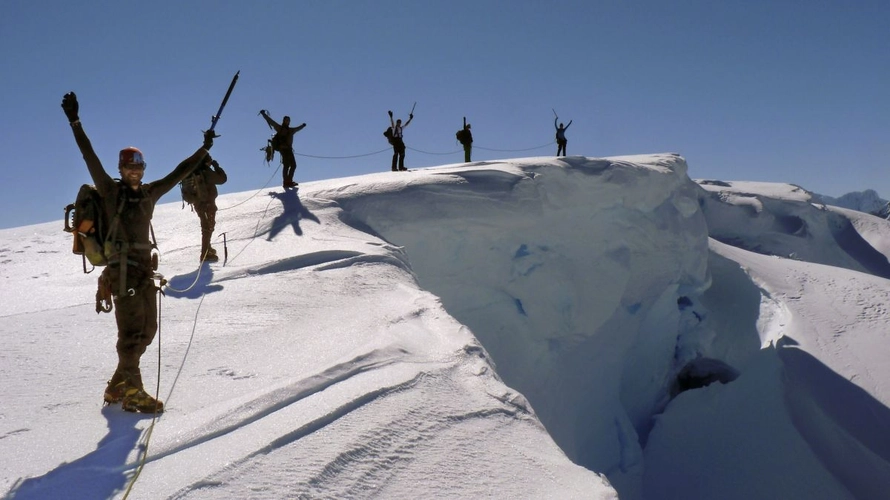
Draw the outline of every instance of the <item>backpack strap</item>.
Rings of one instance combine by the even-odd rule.
[[[126,284],[127,258],[129,247],[126,237],[123,238],[119,247],[117,239],[118,230],[121,226],[120,221],[120,217],[126,202],[126,194],[124,190],[128,188],[120,181],[118,184],[118,204],[116,212],[110,224],[108,235],[105,242],[106,247],[109,245],[117,251],[120,258],[119,261],[120,270],[119,281],[119,291],[118,296],[124,296],[126,293]],[[111,255],[106,255],[106,258],[111,259]]]
[[[157,244],[152,223],[149,221],[151,244],[134,243],[130,244],[126,236],[126,231],[120,223],[120,216],[123,211],[126,201],[126,192],[122,191],[128,187],[119,182],[119,201],[117,210],[110,226],[109,233],[106,243],[110,243],[118,253],[119,257],[119,283],[118,296],[135,295],[135,289],[131,288],[127,288],[127,271],[128,263],[130,263],[129,254],[130,249],[140,249],[157,250]],[[144,185],[140,187],[143,195],[143,201],[149,198]],[[115,241],[119,229],[124,236],[119,241]],[[135,265],[137,262],[131,262]]]

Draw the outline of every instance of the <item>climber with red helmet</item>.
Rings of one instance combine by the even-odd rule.
[[[142,182],[147,165],[141,151],[133,146],[120,150],[118,166],[121,180],[114,180],[104,169],[81,125],[78,114],[79,106],[75,93],[65,94],[61,105],[70,123],[74,136],[96,188],[102,199],[103,207],[110,225],[105,244],[105,253],[108,263],[99,279],[100,287],[110,288],[113,298],[118,334],[117,344],[118,364],[104,392],[105,404],[121,403],[123,410],[150,413],[163,412],[163,403],[147,393],[144,388],[139,365],[141,356],[155,337],[157,330],[157,286],[154,280],[155,270],[152,261],[153,240],[151,221],[154,208],[159,199],[174,187],[205,160],[216,136],[211,129],[204,133],[202,146],[161,179],[147,183]]]

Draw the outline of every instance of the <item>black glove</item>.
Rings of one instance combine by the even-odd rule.
[[[388,114],[391,118],[393,116],[393,112],[390,110],[389,109]]]
[[[268,111],[264,109],[261,109],[259,112],[260,115],[265,116],[268,114]]]
[[[301,124],[301,128],[306,126],[306,123],[305,122]]]
[[[411,114],[409,114],[409,120],[413,119],[413,113]]]
[[[69,92],[64,95],[61,105],[66,116],[69,120],[70,123],[72,123],[79,120],[78,114],[79,106],[76,96],[74,92]]]
[[[213,130],[208,130],[204,132],[204,141],[202,146],[204,149],[209,151],[213,144],[214,138],[219,137]]]

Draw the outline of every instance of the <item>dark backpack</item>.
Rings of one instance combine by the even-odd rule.
[[[457,139],[459,143],[464,144],[467,142],[468,138],[467,130],[465,129],[461,129],[456,132],[456,139]]]
[[[83,184],[78,192],[75,202],[65,207],[65,231],[73,234],[73,244],[72,253],[84,257],[84,270],[86,273],[86,259],[94,266],[104,266],[108,263],[104,249],[111,227],[104,209],[102,197],[93,185]]]
[[[394,137],[393,132],[393,128],[390,126],[385,130],[383,134],[387,139],[389,143],[389,144],[393,144]]]
[[[181,194],[184,202],[192,205],[205,200],[206,196],[206,183],[204,178],[200,171],[197,171],[188,176],[180,182]]]

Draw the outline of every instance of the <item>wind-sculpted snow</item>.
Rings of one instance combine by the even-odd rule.
[[[439,169],[437,174],[450,179],[431,188],[419,179],[385,201],[376,196],[344,199],[344,207],[388,241],[404,246],[421,286],[441,297],[448,312],[472,329],[495,360],[497,370],[507,383],[526,395],[553,437],[573,460],[596,471],[632,470],[641,448],[636,435],[647,432],[651,415],[667,401],[671,376],[696,354],[695,340],[680,337],[695,324],[686,324],[676,302],[681,296],[700,293],[707,285],[707,231],[698,204],[697,191],[685,175],[686,163],[675,155],[606,160],[567,158],[543,169],[532,161],[508,163],[494,175],[485,170]],[[638,371],[637,364],[645,363],[652,371]],[[390,204],[386,211],[379,210],[381,202]]]
[[[665,154],[613,158],[551,157],[482,162],[308,183],[296,190],[265,189],[220,197],[215,244],[224,260],[199,266],[199,220],[177,202],[156,207],[154,222],[168,286],[160,301],[161,331],[141,362],[146,388],[164,398],[168,411],[157,420],[101,406],[101,392],[116,363],[113,318],[94,313],[95,276],[83,274],[60,223],[0,231],[4,310],[0,314],[0,488],[10,498],[116,498],[132,487],[130,498],[616,498],[877,498],[890,488],[890,366],[886,363],[890,314],[890,222],[858,212],[814,203],[810,192],[791,184],[690,180],[682,156]]]
[[[863,271],[890,279],[890,265],[886,256],[872,245],[857,229],[857,220],[869,217],[864,214],[850,217],[849,213],[810,202],[812,195],[795,185],[783,190],[775,185],[771,191],[755,183],[738,183],[740,187],[725,182],[699,181],[708,193],[702,196],[703,210],[707,219],[710,236],[725,243],[756,252]]]

